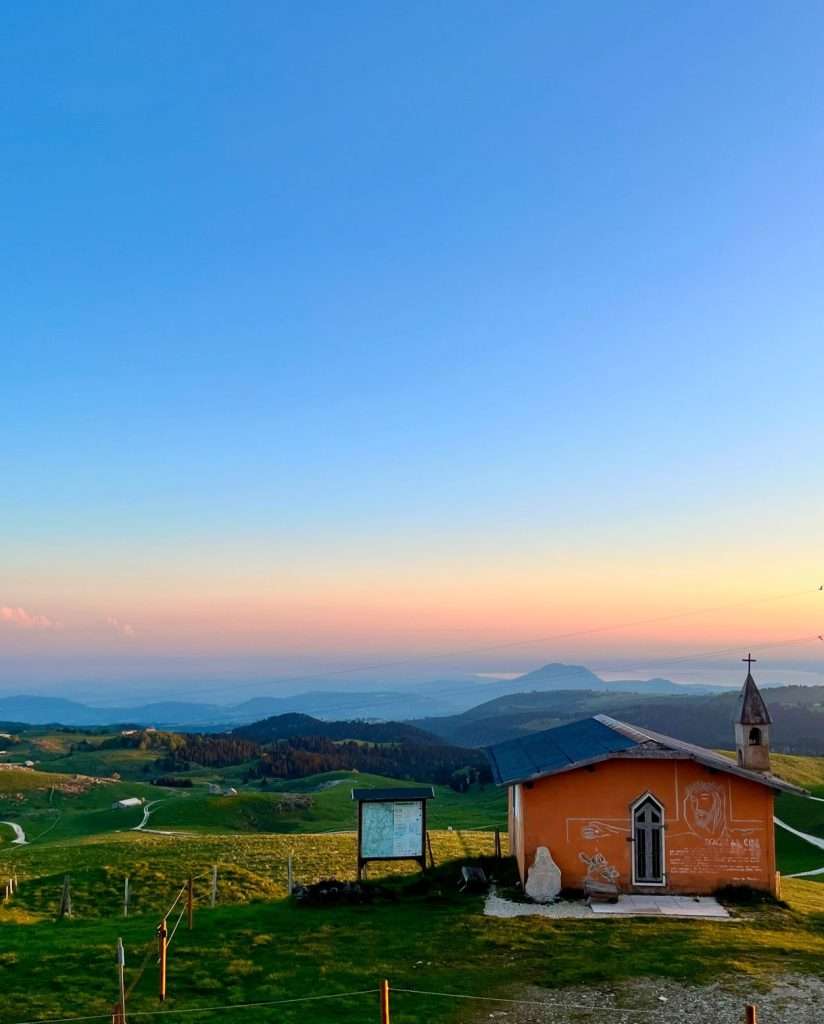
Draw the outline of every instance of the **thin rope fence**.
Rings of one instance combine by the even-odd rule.
[[[169,916],[174,909],[178,902],[181,898],[186,890],[188,884],[184,884],[181,889],[177,896],[169,908],[163,916],[164,918]]]
[[[391,991],[393,995],[398,994],[419,995],[432,997],[500,1003],[504,1004],[537,1007],[566,1011],[571,1010],[578,1012],[583,1011],[593,1013],[654,1014],[661,1018],[661,1008],[650,1009],[595,1006],[590,1005],[542,1000],[527,1000],[462,993],[455,993],[392,987]]]
[[[535,1009],[589,1014],[594,1017],[621,1015],[625,1018],[639,1017],[645,1020],[654,1015],[665,1024],[669,1020],[666,1009],[662,1007],[655,1008],[604,1006],[551,1000],[520,999],[462,993],[392,987],[391,995],[418,996],[499,1004],[515,1007],[520,1006]],[[379,995],[382,991],[380,987],[341,992],[273,1000],[264,1000],[205,1006],[167,1009],[129,1010],[129,1018],[154,1016],[205,1015],[237,1010],[257,1010],[301,1004],[324,1002]],[[33,1019],[13,1022],[7,1024],[80,1024],[84,1022],[99,1020],[112,1021],[111,1012],[70,1017]],[[698,1021],[706,1019],[703,1008],[694,1019]],[[681,1022],[685,1020],[682,1010],[677,1010],[677,1020]]]
[[[293,1004],[351,998],[368,995],[377,995],[379,991],[378,987],[364,990],[273,1000],[184,1008],[128,1011],[129,1018],[141,1016],[157,1016],[223,1012],[228,1010],[255,1009],[289,1005]],[[112,1020],[112,1013],[107,1013],[69,1017],[36,1019],[24,1021],[8,1022],[8,1024],[76,1024],[80,1022],[99,1020]]]
[[[181,911],[170,935],[167,941],[167,950],[171,945],[172,941],[183,917],[188,907],[184,906]]]

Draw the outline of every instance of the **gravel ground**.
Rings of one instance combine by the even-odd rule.
[[[657,1024],[744,1024],[746,1003],[755,1003],[758,1011],[758,1024],[822,1024],[824,1020],[824,980],[817,977],[786,974],[776,979],[768,992],[753,992],[744,978],[706,986],[682,985],[674,982],[652,979],[641,979],[624,985],[604,987],[577,987],[558,990],[547,990],[532,986],[524,988],[516,997],[530,1004],[481,1003],[472,1020],[477,1024],[492,1021],[503,1024],[646,1024],[653,1021]]]
[[[573,918],[594,917],[592,910],[581,900],[575,902],[562,900],[549,904],[536,904],[529,902],[516,902],[500,896],[492,889],[486,899],[484,907],[485,916],[500,917],[536,916],[552,918]]]

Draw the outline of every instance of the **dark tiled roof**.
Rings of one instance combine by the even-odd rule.
[[[613,719],[605,715],[597,716],[494,745],[486,750],[496,783],[502,785],[526,781],[556,774],[615,757],[643,755],[652,757],[679,756],[693,760],[717,771],[722,771],[774,789],[801,795],[808,795],[805,791],[769,773],[758,772],[740,767],[732,760],[711,750]]]
[[[798,795],[809,796],[808,792],[768,772],[763,772],[742,768],[732,759],[706,748],[657,733],[651,730],[630,725],[599,714],[598,719],[607,723],[625,733],[638,738],[639,742],[654,742],[714,770],[726,772],[775,789]]]
[[[352,799],[355,800],[368,802],[402,800],[424,800],[433,799],[435,795],[432,786],[426,787],[399,787],[378,789],[360,788],[352,790]]]
[[[745,683],[739,696],[739,712],[737,720],[740,724],[751,725],[771,725],[771,717],[761,694],[751,674],[748,673]]]
[[[593,717],[548,730],[530,734],[492,746],[486,750],[495,780],[499,784],[526,780],[564,770],[578,764],[602,759],[611,754],[638,746],[638,741],[630,739]]]

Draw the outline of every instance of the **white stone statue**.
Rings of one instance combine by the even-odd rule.
[[[533,864],[529,869],[525,890],[526,894],[533,900],[540,903],[549,903],[558,897],[562,887],[560,870],[553,860],[548,849],[544,845],[537,848]]]

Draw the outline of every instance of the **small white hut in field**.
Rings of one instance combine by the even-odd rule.
[[[116,810],[142,806],[143,800],[137,797],[127,797],[114,802],[111,809]]]

